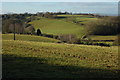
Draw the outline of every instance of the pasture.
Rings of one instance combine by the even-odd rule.
[[[16,35],[18,36],[20,40],[12,40],[11,35],[5,34],[7,35],[3,35],[3,60],[3,78],[75,78],[86,78],[87,75],[87,78],[116,78],[118,77],[117,72],[118,74],[118,47],[116,46],[108,47],[92,46],[84,45],[70,44],[60,43],[62,44],[54,43],[50,43],[42,41],[36,41],[38,38],[42,39],[42,37],[37,38],[36,36],[31,36],[32,38],[36,38],[36,40],[30,40],[30,35]],[[24,37],[25,36],[25,38],[29,38],[28,39],[24,39]]]
[[[99,36],[94,35],[90,35],[89,38],[91,38],[93,40],[116,40],[118,36],[116,35],[105,36],[101,36],[97,35]]]
[[[93,40],[98,43],[105,43],[110,45],[114,45],[115,40],[117,40],[118,36],[116,35],[103,36],[97,35],[89,35],[89,37],[92,41]]]
[[[49,19],[51,18],[36,17],[36,20],[34,20],[28,24],[32,24],[35,28],[36,29],[40,28],[42,32],[43,33],[56,35],[65,34],[74,34],[78,36],[79,37],[80,37],[85,34],[85,26],[83,26],[86,24],[91,21],[97,20],[97,18],[92,17],[85,15],[58,15],[56,16],[60,18],[52,19],[54,18]],[[78,24],[74,23],[77,22],[78,22]],[[83,25],[80,24],[85,24]]]
[[[53,42],[56,43],[61,41],[51,38],[44,37],[40,36],[30,35],[24,35],[16,34],[16,40],[24,41],[28,41],[41,42]],[[12,34],[3,34],[2,36],[3,40],[13,40],[14,39],[14,35]]]

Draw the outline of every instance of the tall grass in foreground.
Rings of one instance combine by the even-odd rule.
[[[69,44],[65,44],[49,43],[41,42],[27,41],[23,41],[3,40],[3,78],[113,78],[118,77],[117,73],[118,69],[118,51],[117,47],[108,47],[90,46],[81,45]]]

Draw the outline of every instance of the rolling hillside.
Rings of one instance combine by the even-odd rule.
[[[118,63],[117,58],[118,60],[118,51],[117,46],[111,47],[90,46],[85,45],[67,44],[62,43],[60,44],[56,43],[52,43],[44,42],[44,39],[41,43],[41,41],[36,42],[37,38],[34,36],[30,36],[33,37],[32,39],[36,38],[36,40],[32,40],[32,42],[30,38],[29,39],[30,35],[26,35],[26,37],[24,38],[25,35],[18,35],[16,36],[20,39],[15,41],[10,38],[14,35],[10,35],[6,34],[8,35],[3,35],[3,77],[8,78],[32,78],[86,78],[87,75],[87,78],[95,78],[117,77]],[[42,37],[39,37],[39,39],[42,39]],[[19,38],[21,37],[22,39]]]
[[[66,15],[58,15],[59,18],[57,19],[53,19],[45,18],[37,17],[40,18],[33,21],[29,23],[32,24],[33,24],[36,29],[40,28],[43,34],[44,33],[57,35],[62,34],[74,34],[78,36],[79,37],[81,37],[84,33],[85,35],[85,29],[83,25],[73,23],[72,21],[74,20],[79,22],[83,24],[84,23],[85,24],[90,21],[98,19],[93,17],[92,18],[89,16],[85,16],[83,15],[79,16],[75,16],[75,15],[71,17],[72,16]]]
[[[84,28],[81,26],[76,25],[72,23],[66,22],[62,20],[54,19],[41,18],[40,20],[36,20],[30,23],[34,25],[36,29],[40,28],[43,34],[44,33],[57,35],[62,34],[71,34],[82,35],[84,31]]]
[[[44,37],[40,36],[30,35],[22,35],[16,34],[16,40],[23,41],[28,41],[41,42],[52,42],[57,43],[55,42],[59,42],[61,41],[51,38]],[[3,34],[2,37],[3,40],[13,40],[14,38],[13,39],[14,35],[12,34]]]

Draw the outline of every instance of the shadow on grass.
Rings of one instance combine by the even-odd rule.
[[[60,78],[61,79],[68,79],[68,78],[72,79],[89,78],[118,78],[118,73],[115,71],[110,70],[96,69],[80,67],[72,66],[66,66],[68,65],[64,66],[56,65],[48,64],[48,63],[47,59],[44,59],[32,57],[22,57],[15,55],[7,55],[3,54],[3,79],[10,78],[39,78],[37,79],[42,78],[47,78],[54,79],[52,78],[56,79]]]

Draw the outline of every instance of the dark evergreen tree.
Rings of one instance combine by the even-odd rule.
[[[40,29],[37,29],[37,35],[40,36],[41,34],[41,33]]]

